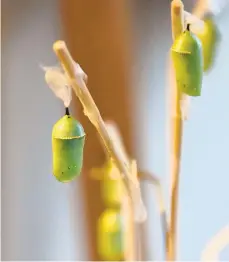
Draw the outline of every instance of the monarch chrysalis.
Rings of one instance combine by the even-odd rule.
[[[175,70],[177,86],[182,92],[190,96],[200,96],[201,94],[203,68],[202,49],[200,40],[196,36],[190,32],[190,25],[188,24],[186,29],[175,41],[171,49],[172,51],[172,57]]]
[[[109,207],[119,208],[121,205],[123,197],[124,191],[122,178],[119,170],[116,166],[114,162],[111,158],[108,158],[101,168],[92,168],[90,173],[92,178],[100,181],[101,189],[101,196],[106,206]]]
[[[84,147],[85,135],[82,125],[69,114],[68,108],[66,108],[66,115],[59,120],[57,122],[53,127],[52,136],[53,163],[53,173],[56,178],[61,182],[68,182],[72,180],[80,174],[82,168],[83,158],[83,151]]]
[[[103,200],[106,205],[110,207],[117,207],[121,205],[124,191],[123,190],[123,184],[122,179],[120,173],[118,169],[115,165],[113,161],[114,160],[109,159],[105,164],[103,171],[104,172],[102,181],[101,182],[101,191]]]
[[[220,38],[220,34],[214,19],[214,16],[211,14],[206,14],[204,18],[204,30],[196,34],[197,36],[200,40],[202,44],[203,58],[203,68],[204,72],[206,72],[212,68],[215,59],[217,48]]]
[[[124,254],[124,225],[122,217],[119,210],[113,209],[106,209],[99,218],[97,226],[97,235],[98,252],[101,257],[103,260],[112,261],[117,261],[122,259]]]
[[[53,175],[61,182],[68,182],[72,180],[80,174],[82,168],[83,158],[83,153],[85,138],[85,134],[82,125],[69,114],[69,107],[71,100],[71,88],[68,83],[67,79],[63,72],[58,68],[43,68],[46,72],[45,77],[47,83],[57,97],[61,99],[64,103],[66,109],[65,116],[58,120],[53,127],[52,134],[53,167]]]

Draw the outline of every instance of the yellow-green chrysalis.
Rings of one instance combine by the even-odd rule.
[[[214,19],[214,16],[211,14],[207,14],[204,18],[204,28],[201,32],[196,34],[198,38],[199,38],[202,44],[203,54],[203,64],[204,72],[206,72],[212,68],[215,59],[217,47],[220,39],[220,34]]]
[[[117,261],[122,259],[123,258],[124,250],[124,233],[123,222],[122,217],[119,210],[113,209],[108,209],[103,212],[98,221],[97,230],[97,236],[98,252],[101,257],[101,259],[109,261]]]
[[[123,184],[121,176],[119,170],[116,166],[114,162],[110,158],[105,164],[103,171],[104,172],[102,181],[101,182],[101,192],[103,200],[106,205],[110,207],[116,207],[120,206],[123,198],[123,193],[124,189],[123,188]]]
[[[81,124],[70,115],[67,107],[66,109],[66,113],[64,117],[57,121],[53,128],[52,135],[52,140],[53,162],[53,173],[57,180],[61,182],[68,182],[74,179],[75,177],[79,176],[82,168],[83,160],[83,153],[85,138],[85,133],[83,128]]]
[[[202,79],[203,71],[203,66],[202,49],[200,40],[190,31],[190,25],[188,24],[186,30],[175,40],[171,49],[172,53],[172,58],[175,71],[177,86],[180,90],[182,92],[190,96],[201,96]]]

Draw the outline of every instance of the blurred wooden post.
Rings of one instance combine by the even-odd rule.
[[[79,63],[88,76],[88,86],[93,97],[104,119],[112,119],[117,123],[123,136],[127,149],[131,154],[131,115],[130,100],[128,97],[131,85],[131,39],[129,35],[130,29],[129,3],[127,0],[123,1],[105,0],[88,1],[84,0],[60,0],[60,8],[63,24],[64,39],[66,42],[74,59]],[[97,136],[96,131],[87,118],[82,116],[82,107],[78,108],[79,103],[77,103],[77,113],[85,129],[87,135],[86,140],[84,160],[84,175],[82,175],[82,184],[85,202],[85,209],[81,212],[86,212],[88,236],[90,253],[90,260],[100,260],[99,256],[96,249],[96,222],[103,209],[103,204],[100,198],[99,183],[90,179],[88,172],[91,167],[100,166],[105,159],[103,151]]]

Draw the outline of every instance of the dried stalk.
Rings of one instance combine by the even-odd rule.
[[[220,261],[220,252],[224,250],[227,246],[229,243],[229,225],[228,225],[222,229],[211,239],[210,240],[205,248],[202,253],[201,261]]]
[[[172,73],[173,79],[171,83],[171,109],[170,111],[171,115],[171,138],[172,142],[171,163],[171,179],[172,177],[171,186],[171,190],[170,223],[169,229],[167,235],[167,239],[166,243],[167,247],[166,260],[169,261],[173,261],[176,259],[177,241],[177,221],[178,201],[179,179],[181,150],[182,138],[183,124],[180,103],[182,96],[176,85],[175,77],[174,75],[173,68],[171,65],[170,73]],[[172,35],[174,40],[183,32],[184,28],[184,8],[183,4],[181,0],[173,0],[171,4],[171,13]]]
[[[130,209],[130,206],[127,199],[125,194],[124,193],[122,200],[122,214],[125,220],[125,224],[124,245],[125,246],[124,255],[125,261],[130,261],[137,260],[138,254],[136,247],[137,243],[136,233],[134,220],[133,219],[133,215]],[[121,155],[122,153],[123,158],[128,165],[131,171],[131,174],[133,179],[137,179],[137,170],[133,168],[135,167],[130,159],[127,153],[120,133],[115,123],[111,121],[106,121],[105,124],[108,130],[113,142],[119,147],[119,151]]]
[[[166,247],[166,238],[168,230],[168,224],[166,211],[165,200],[164,202],[163,191],[162,186],[159,179],[155,176],[152,174],[147,172],[141,171],[142,172],[138,172],[138,174],[139,178],[143,181],[146,181],[151,184],[155,186],[156,192],[156,197],[159,208],[160,217],[162,230],[163,242],[165,249]]]

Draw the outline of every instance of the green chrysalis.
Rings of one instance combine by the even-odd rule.
[[[103,260],[112,261],[117,261],[122,259],[123,258],[124,250],[124,232],[122,217],[119,211],[114,209],[108,209],[103,212],[98,221],[97,228],[97,232],[98,242],[97,240],[98,248],[98,252]]]
[[[52,140],[53,162],[53,173],[57,180],[61,182],[68,182],[72,180],[76,177],[79,176],[82,168],[83,158],[83,152],[85,139],[85,135],[84,130],[81,124],[70,115],[67,107],[66,109],[66,113],[64,117],[57,121],[53,128],[52,135]]]
[[[220,38],[220,33],[215,22],[214,17],[212,14],[207,14],[204,18],[204,30],[201,32],[196,34],[198,38],[199,38],[202,44],[203,54],[203,62],[204,66],[203,67],[204,72],[206,72],[212,68],[215,59],[217,48]]]
[[[194,34],[190,32],[190,25],[188,24],[186,29],[175,41],[171,49],[172,53],[172,58],[175,70],[176,79],[177,85],[180,91],[190,96],[200,96],[201,94],[202,81],[203,69],[203,63],[201,42]]]
[[[123,196],[123,184],[121,176],[117,176],[119,173],[119,171],[112,160],[108,160],[105,164],[103,171],[104,172],[102,181],[101,182],[101,192],[103,200],[106,205],[110,207],[119,207],[121,204]]]

